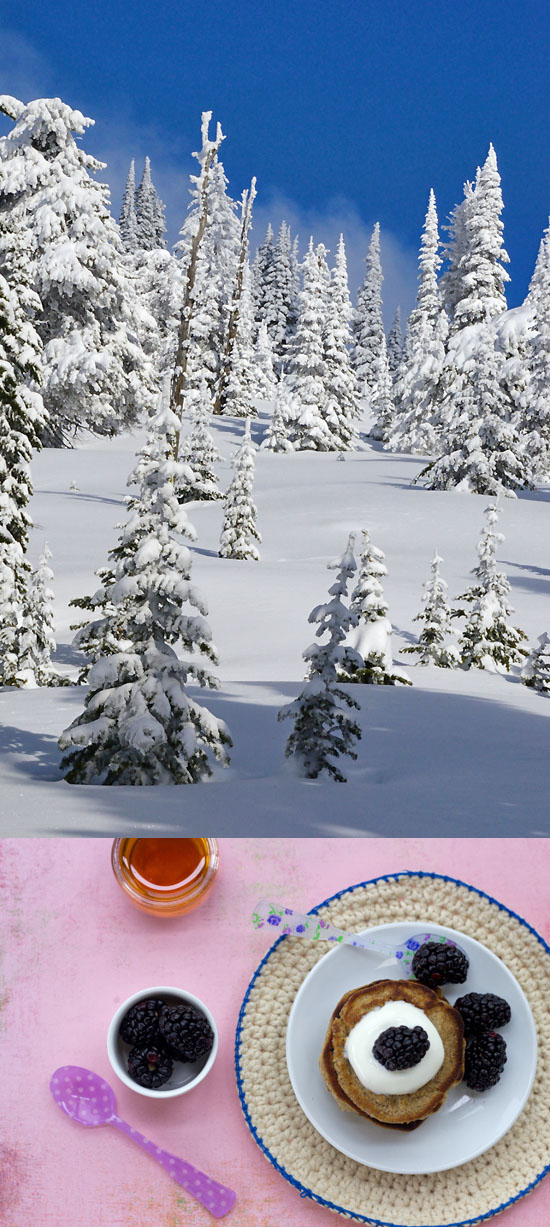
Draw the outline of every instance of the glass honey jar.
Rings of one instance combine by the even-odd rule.
[[[147,912],[161,916],[173,917],[191,912],[205,900],[213,885],[219,868],[219,851],[217,841],[212,838],[173,838],[169,837],[147,838],[122,837],[114,840],[112,848],[112,867],[119,885],[136,906]]]

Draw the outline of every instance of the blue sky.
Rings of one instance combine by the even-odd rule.
[[[398,301],[407,312],[414,299],[418,243],[430,186],[435,190],[440,221],[444,222],[493,141],[503,181],[505,240],[511,259],[508,303],[515,306],[524,297],[550,207],[550,75],[548,71],[550,7],[535,0],[524,6],[505,0],[399,0],[399,4],[364,0],[187,0],[45,0],[19,0],[16,6],[2,5],[0,49],[1,90],[23,98],[57,95],[97,120],[85,146],[106,162],[116,212],[130,157],[151,155],[154,179],[167,204],[171,239],[175,237],[185,213],[191,150],[197,147],[201,110],[212,109],[227,135],[222,156],[235,198],[256,174],[258,182],[255,234],[260,237],[270,216],[276,225],[286,216],[305,244],[310,232],[334,250],[340,227],[348,242],[352,281],[357,284],[372,224],[378,219],[382,226],[386,306],[390,315]]]

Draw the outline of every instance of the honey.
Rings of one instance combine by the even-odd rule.
[[[146,911],[167,916],[181,915],[189,912],[202,903],[212,887],[219,865],[219,853],[216,840],[208,838],[128,838],[115,839],[112,850],[112,866],[119,885],[138,907]]]

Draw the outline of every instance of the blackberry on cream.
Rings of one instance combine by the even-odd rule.
[[[426,1085],[436,1074],[443,1064],[444,1054],[443,1044],[439,1033],[424,1011],[409,1002],[396,1000],[371,1010],[352,1028],[346,1040],[344,1049],[345,1055],[362,1085],[368,1090],[378,1094],[394,1095],[411,1093]],[[420,1025],[428,1039],[428,1048],[421,1060],[408,1068],[391,1070],[378,1060],[374,1051],[375,1043],[385,1031],[394,1027],[406,1027],[411,1029]]]

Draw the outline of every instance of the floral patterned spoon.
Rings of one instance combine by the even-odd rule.
[[[399,946],[384,945],[374,938],[366,937],[342,930],[334,926],[330,922],[312,914],[303,914],[282,904],[274,903],[264,899],[257,904],[252,917],[254,927],[258,929],[268,926],[279,935],[291,935],[305,937],[315,941],[324,940],[337,944],[346,944],[374,951],[399,961],[405,976],[413,977],[411,965],[415,951],[422,945],[429,941],[436,941],[445,945],[457,946],[456,942],[442,934],[426,932],[413,934]]]
[[[221,1218],[233,1207],[236,1197],[236,1193],[212,1179],[190,1164],[158,1147],[139,1132],[117,1116],[115,1096],[111,1086],[98,1075],[85,1068],[69,1065],[56,1070],[50,1079],[50,1090],[57,1105],[70,1117],[82,1125],[93,1126],[112,1124],[138,1144],[163,1166],[170,1176],[217,1218]]]

